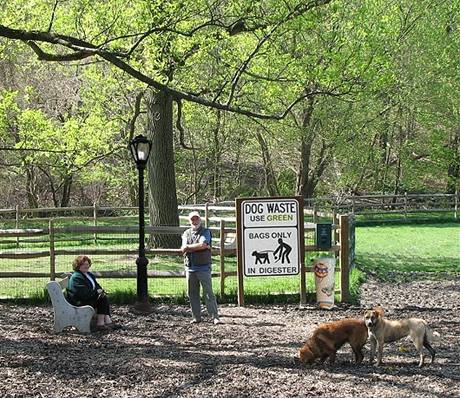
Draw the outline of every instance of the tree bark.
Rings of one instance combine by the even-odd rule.
[[[26,185],[28,204],[30,208],[38,208],[38,200],[36,175],[34,166],[30,165],[26,165],[25,169],[26,173]]]
[[[314,191],[318,182],[320,175],[318,175],[312,162],[313,153],[312,155],[313,144],[315,137],[314,127],[312,122],[315,103],[315,97],[310,95],[307,99],[307,104],[303,111],[302,119],[300,123],[299,123],[301,131],[300,152],[300,162],[297,174],[296,194],[305,198],[313,197]],[[321,157],[317,161],[323,164]]]
[[[147,102],[148,107],[147,112],[147,130],[146,134],[152,141],[152,148],[148,164],[149,198],[149,205],[150,223],[154,226],[179,226],[179,220],[177,204],[174,159],[173,138],[173,115],[172,98],[169,94],[159,91],[150,91]],[[151,246],[157,248],[178,248],[180,245],[180,235],[151,234],[149,242]]]
[[[219,135],[221,124],[221,111],[217,111],[217,119],[216,126],[213,132],[213,168],[212,184],[213,194],[213,198],[216,203],[220,198],[222,193],[221,180],[221,168],[222,146],[220,142]]]
[[[73,181],[73,176],[71,175],[65,175],[63,179],[62,186],[62,193],[60,207],[68,207],[70,203],[71,195],[71,189]]]
[[[260,146],[262,155],[263,162],[265,173],[265,185],[269,195],[272,196],[279,196],[279,190],[277,184],[277,180],[273,168],[273,164],[268,146],[266,140],[260,132],[256,132],[256,136]]]
[[[452,134],[449,140],[449,145],[452,152],[451,160],[448,165],[447,176],[448,177],[447,184],[447,193],[453,194],[458,190],[460,181],[460,126]]]
[[[300,154],[300,160],[299,169],[297,173],[297,177],[296,194],[305,198],[312,198],[316,188],[330,161],[333,144],[326,142],[317,131],[318,127],[313,120],[313,114],[315,107],[315,97],[311,94],[307,100],[307,104],[304,109],[301,123],[298,124],[301,131]]]

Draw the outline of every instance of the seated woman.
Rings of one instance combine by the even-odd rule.
[[[120,325],[114,324],[111,319],[110,312],[110,308],[107,296],[102,288],[98,283],[95,276],[88,270],[91,266],[91,261],[88,256],[80,255],[73,260],[72,267],[74,271],[69,279],[66,294],[67,300],[72,304],[76,306],[90,305],[96,310],[97,316],[97,330],[116,329],[120,328]]]

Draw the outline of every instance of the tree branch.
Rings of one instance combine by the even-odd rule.
[[[20,40],[26,43],[31,42],[44,42],[65,47],[77,53],[87,53],[90,55],[102,55],[106,53],[119,57],[126,57],[127,53],[112,52],[108,52],[88,42],[70,36],[48,33],[50,32],[36,31],[28,31],[15,29],[0,25],[0,37],[3,37],[15,40]],[[65,58],[60,60],[58,54],[51,55],[50,53],[46,55],[51,56],[53,61],[66,61],[65,57],[69,55],[60,55]],[[44,55],[44,52],[40,50]]]
[[[143,98],[144,93],[143,91],[139,93],[138,93],[135,100],[135,103],[133,115],[129,122],[129,138],[128,143],[129,141],[130,143],[134,136],[135,129],[135,125],[136,121],[140,114],[140,107],[142,98]]]
[[[276,114],[267,114],[253,111],[239,107],[208,100],[191,93],[177,90],[159,82],[147,76],[119,58],[126,57],[126,53],[117,53],[105,51],[92,44],[79,39],[63,35],[57,35],[46,32],[30,31],[19,30],[0,25],[0,37],[27,42],[44,42],[62,46],[74,51],[77,55],[74,54],[58,55],[47,54],[40,50],[37,44],[28,44],[43,57],[47,58],[54,61],[67,61],[73,57],[84,57],[98,55],[116,67],[122,70],[137,80],[142,82],[156,89],[164,92],[172,96],[175,101],[184,100],[208,107],[220,110],[260,119],[271,120],[281,120],[286,117],[293,107],[309,95],[324,94],[321,92],[311,92],[301,95],[290,104],[282,113]],[[302,7],[302,9],[312,4],[326,4],[331,0],[318,0],[313,1]],[[340,95],[328,92],[327,95]]]
[[[180,100],[176,100],[177,106],[177,115],[176,126],[179,132],[179,141],[182,148],[187,149],[193,149],[193,148],[186,145],[184,140],[185,136],[185,132],[181,123],[182,113],[182,103]]]
[[[39,60],[46,61],[58,61],[65,62],[81,60],[88,57],[92,56],[93,54],[89,52],[80,51],[68,54],[55,54],[45,53],[35,42],[31,41],[26,41],[26,44],[29,45],[36,54]]]
[[[47,32],[48,31],[49,32],[51,31],[54,20],[54,19],[56,12],[57,7],[59,2],[59,0],[55,0],[51,17]]]
[[[22,151],[37,152],[56,153],[66,153],[71,151],[65,150],[53,150],[49,149],[33,148],[27,148],[7,147],[0,147],[0,151]]]
[[[285,18],[274,25],[270,30],[259,42],[251,53],[237,70],[234,75],[232,79],[231,88],[229,96],[227,102],[227,106],[231,103],[233,99],[235,91],[242,74],[246,71],[250,62],[258,53],[261,48],[278,29],[281,26],[287,22],[303,14],[308,11],[312,8],[316,6],[326,4],[332,0],[317,0],[304,4],[300,4],[287,14]],[[241,28],[237,33],[244,30]],[[243,26],[244,28],[244,21]]]

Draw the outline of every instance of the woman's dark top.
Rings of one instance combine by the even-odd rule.
[[[68,282],[66,293],[67,300],[72,304],[78,306],[86,305],[90,305],[94,306],[97,300],[99,293],[98,295],[97,289],[102,289],[96,280],[96,277],[92,273],[88,272],[89,276],[94,280],[95,284],[94,289],[90,280],[80,271],[76,271],[72,273],[72,274]]]

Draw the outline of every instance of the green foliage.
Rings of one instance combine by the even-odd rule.
[[[200,0],[130,2],[74,0],[54,3],[35,0],[16,0],[5,3],[0,10],[1,24],[13,28],[47,32],[75,37],[115,56],[151,79],[187,94],[263,114],[280,114],[293,104],[283,121],[257,120],[182,101],[182,132],[175,130],[175,169],[180,202],[231,199],[241,195],[297,194],[310,183],[307,195],[338,194],[351,191],[364,192],[442,191],[458,185],[458,106],[460,88],[456,77],[459,64],[458,3],[403,0],[395,3],[379,0],[369,2],[336,0],[313,3],[273,0],[263,2],[231,1],[212,3]],[[70,197],[85,204],[94,201],[135,203],[135,174],[125,147],[130,134],[144,132],[146,110],[144,102],[134,121],[135,98],[145,89],[145,82],[130,76],[103,57],[89,57],[77,62],[59,64],[38,62],[29,47],[3,38],[0,42],[4,62],[13,72],[1,84],[0,115],[0,138],[10,145],[63,152],[20,153],[22,165],[3,172],[1,178],[12,182],[17,174],[22,196],[41,205],[58,204],[70,184]],[[71,54],[78,49],[36,41],[49,54]],[[298,14],[292,12],[308,5],[312,9]]]
[[[351,271],[349,281],[349,288],[351,300],[354,304],[355,303],[359,301],[361,285],[365,282],[366,282],[367,278],[366,274],[361,270],[357,268],[353,268]]]

